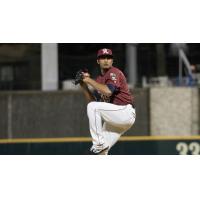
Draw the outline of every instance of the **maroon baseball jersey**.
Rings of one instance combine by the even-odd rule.
[[[111,97],[107,97],[97,92],[101,98],[98,100],[111,103],[118,105],[122,105],[133,104],[133,97],[130,92],[128,88],[127,82],[125,77],[123,73],[117,68],[113,66],[103,75],[99,75],[96,80],[97,82],[102,84],[106,84],[111,91],[112,91],[112,95]]]

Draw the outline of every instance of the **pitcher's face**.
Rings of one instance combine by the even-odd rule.
[[[108,68],[112,67],[113,63],[113,58],[108,56],[103,56],[105,57],[101,56],[103,57],[98,58],[97,62],[100,66],[101,69],[110,69]]]

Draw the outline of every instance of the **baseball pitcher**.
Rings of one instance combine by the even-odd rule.
[[[87,109],[87,113],[89,120],[89,126],[93,144],[90,150],[91,154],[100,155],[107,155],[112,146],[117,142],[122,134],[132,127],[131,126],[135,123],[136,114],[133,97],[129,91],[126,79],[123,73],[118,68],[113,66],[113,54],[111,49],[104,48],[99,50],[97,54],[97,62],[100,67],[100,74],[95,80],[91,78],[87,70],[77,72],[75,79],[75,84],[80,84],[84,94],[88,102]]]

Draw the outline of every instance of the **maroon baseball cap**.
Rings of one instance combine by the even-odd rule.
[[[97,57],[97,58],[104,57],[108,57],[113,58],[112,50],[110,49],[105,48],[98,50]]]

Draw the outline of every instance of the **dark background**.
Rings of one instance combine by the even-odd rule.
[[[0,44],[0,90],[41,90],[41,43],[36,43],[16,44],[12,43],[6,44]],[[113,50],[114,58],[114,65],[118,67],[127,75],[126,60],[126,43],[59,43],[58,46],[59,79],[59,87],[61,90],[63,81],[69,79],[73,79],[75,72],[81,68],[88,68],[92,76],[95,77],[98,73],[99,68],[96,62],[96,54],[99,48],[110,48]],[[173,43],[139,43],[135,44],[137,49],[137,73],[138,79],[137,86],[140,87],[143,75],[148,78],[160,76],[166,76],[173,78],[178,76],[178,58],[177,49],[175,48]],[[200,45],[197,43],[180,44],[183,48],[191,64],[200,64]]]

